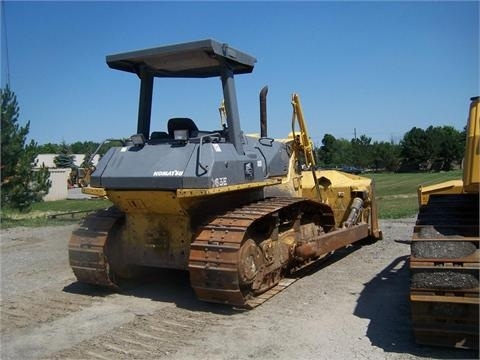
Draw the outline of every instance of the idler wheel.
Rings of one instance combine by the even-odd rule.
[[[243,284],[251,284],[263,266],[263,255],[261,250],[256,243],[252,239],[248,239],[242,246],[239,253],[240,258],[239,259],[238,266],[240,282]]]

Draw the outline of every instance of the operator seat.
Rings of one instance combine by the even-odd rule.
[[[168,120],[167,129],[168,127],[168,133],[173,139],[174,135],[174,131],[177,130],[187,130],[188,132],[188,137],[193,137],[197,136],[198,130],[197,126],[196,125],[191,118],[172,118]]]
[[[168,133],[161,131],[155,131],[151,133],[150,140],[157,140],[166,139],[170,139],[170,137]]]

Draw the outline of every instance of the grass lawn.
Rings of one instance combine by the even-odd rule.
[[[457,171],[432,173],[402,173],[398,174],[390,173],[368,174],[364,175],[375,180],[376,194],[380,218],[386,218],[393,219],[413,216],[418,212],[417,190],[419,185],[429,185],[439,183],[450,180],[462,178],[462,171]]]
[[[376,191],[376,195],[380,218],[389,219],[408,217],[414,216],[418,212],[417,194],[416,192],[419,185],[428,185],[454,179],[459,179],[463,176],[461,171],[450,171],[452,172],[428,173],[408,173],[396,174],[390,173],[368,174],[363,175],[375,179]],[[108,200],[100,199],[94,200],[64,200],[38,203],[34,204],[30,212],[24,214],[3,209],[0,210],[1,219],[0,228],[6,228],[20,226],[40,226],[64,224],[77,222],[85,213],[63,216],[53,219],[49,216],[60,213],[79,211],[93,211],[97,209],[106,208],[113,204]]]
[[[90,199],[88,200],[61,200],[37,203],[33,204],[30,212],[26,213],[21,213],[7,209],[2,208],[0,212],[1,218],[0,228],[6,228],[20,226],[34,227],[52,225],[61,225],[76,222],[88,212],[110,207],[112,204],[109,200],[103,199]],[[54,218],[50,218],[53,215],[67,212],[82,212],[76,214],[61,216]]]

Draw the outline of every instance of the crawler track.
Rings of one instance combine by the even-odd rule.
[[[429,203],[420,209],[413,235],[410,261],[411,281],[410,296],[413,327],[417,343],[424,344],[465,348],[478,348],[479,328],[479,292],[478,277],[480,265],[478,210],[478,194],[473,195],[431,195]]]
[[[113,208],[110,209],[98,211],[87,216],[83,222],[81,227],[73,232],[69,244],[69,259],[72,270],[79,281],[99,285],[110,288],[117,291],[119,287],[115,284],[106,252],[106,245],[109,235],[114,227],[122,218],[124,214]]]
[[[189,266],[191,284],[199,299],[212,302],[225,303],[244,308],[253,308],[261,304],[283,290],[294,282],[297,278],[284,278],[288,267],[270,269],[256,259],[266,256],[264,252],[256,250],[245,244],[249,241],[249,234],[263,232],[258,230],[258,222],[274,216],[279,216],[281,221],[294,222],[296,216],[306,213],[321,212],[315,207],[316,203],[296,198],[273,198],[236,209],[217,217],[212,221],[201,228],[195,240],[191,246]],[[256,275],[252,275],[252,283],[245,285],[242,278],[251,266]],[[278,233],[279,237],[293,230],[290,228]],[[322,214],[329,219],[330,214]],[[266,232],[262,233],[267,236]]]

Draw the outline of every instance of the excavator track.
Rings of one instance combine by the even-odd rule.
[[[416,342],[420,344],[479,349],[479,286],[478,277],[480,268],[479,233],[479,207],[478,194],[470,194],[450,195],[431,195],[428,204],[421,207],[418,216],[411,243],[410,271],[411,277],[410,297],[412,321]]]
[[[101,210],[87,216],[80,227],[73,232],[69,244],[69,257],[70,265],[78,281],[103,286],[115,290],[119,289],[115,281],[113,273],[110,268],[106,249],[108,237],[115,225],[123,218],[123,214],[114,208],[110,208],[105,210]]]
[[[191,247],[189,262],[190,280],[199,300],[229,304],[237,307],[250,309],[258,306],[283,290],[298,279],[293,277],[285,278],[285,269],[276,269],[272,272],[268,272],[258,260],[266,255],[261,251],[257,250],[249,236],[252,230],[257,230],[254,223],[260,219],[277,215],[280,210],[291,214],[292,220],[302,212],[301,208],[313,206],[314,202],[307,201],[297,198],[272,198],[235,209],[217,217],[201,228]],[[249,287],[241,284],[244,277],[251,277],[253,284]],[[252,274],[248,274],[251,268]]]

